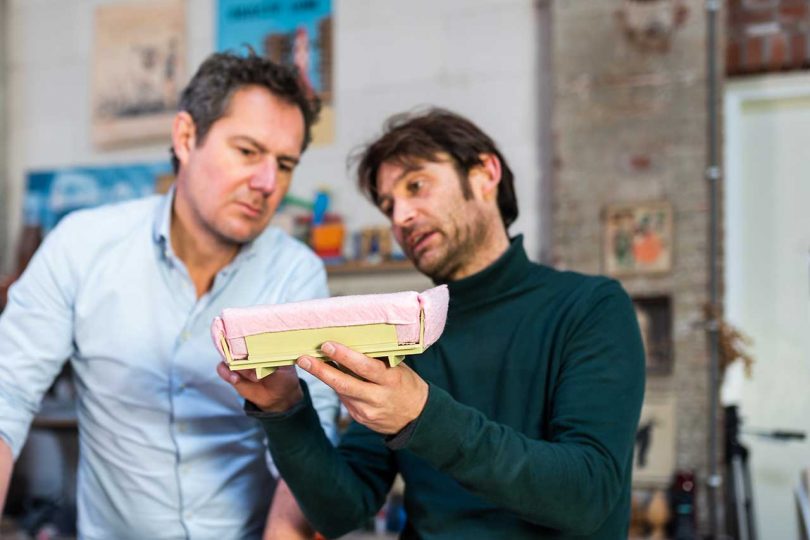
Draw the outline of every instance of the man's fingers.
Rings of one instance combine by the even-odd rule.
[[[246,380],[250,382],[258,382],[259,380],[255,372],[255,368],[247,368],[249,369],[237,370],[236,372],[241,378],[242,380]]]
[[[230,384],[235,385],[240,381],[241,377],[236,373],[230,370],[224,362],[220,362],[217,366],[217,373],[222,379]]]
[[[232,371],[224,362],[220,362],[217,366],[217,372],[222,379],[234,386],[238,386],[240,383],[247,382],[257,382],[258,378],[256,377],[255,372],[252,368],[243,370]]]
[[[351,397],[360,397],[363,393],[361,385],[366,384],[352,376],[341,371],[325,362],[317,360],[308,356],[302,356],[297,360],[297,365],[317,378],[333,389],[340,395]]]
[[[368,381],[380,383],[380,376],[385,373],[386,367],[381,361],[374,359],[338,343],[332,342],[326,342],[321,346],[321,350],[330,358],[360,377]]]

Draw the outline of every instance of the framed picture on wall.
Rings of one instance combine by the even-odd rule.
[[[603,272],[612,276],[665,273],[672,269],[673,223],[673,211],[670,203],[662,201],[608,206],[604,212],[603,243]]]
[[[333,16],[332,0],[278,0],[252,3],[241,0],[217,0],[217,30],[216,47],[218,51],[245,52],[245,45],[279,63],[295,65],[298,69],[302,84],[310,95],[318,95],[322,106],[318,120],[313,127],[313,144],[318,146],[333,143],[335,135]]]
[[[186,47],[185,0],[150,0],[145,2],[131,2],[102,5],[96,8],[92,90],[92,134],[94,145],[102,148],[126,145],[131,143],[165,139],[167,145],[171,132],[172,120],[177,108],[179,93],[186,80]]]
[[[666,486],[670,481],[676,465],[676,424],[675,399],[671,398],[646,399],[642,407],[641,416],[636,435],[633,462],[633,484],[641,486]]]
[[[648,374],[663,375],[670,374],[672,370],[673,356],[672,333],[672,313],[671,300],[669,296],[654,296],[650,297],[634,297],[633,302],[644,346]]]
[[[28,171],[26,175],[26,189],[24,195],[24,222],[26,226],[37,227],[43,234],[47,234],[66,215],[76,210],[110,204],[147,196],[164,189],[165,184],[173,179],[172,169],[168,159],[157,162],[109,165],[105,166],[69,167],[57,169]]]

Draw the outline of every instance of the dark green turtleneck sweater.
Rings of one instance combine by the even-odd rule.
[[[336,537],[360,525],[381,506],[397,472],[405,481],[405,506],[408,519],[403,538],[568,538],[611,539],[626,538],[629,515],[632,452],[644,387],[643,351],[632,303],[617,281],[558,271],[529,262],[518,236],[504,255],[480,273],[449,284],[450,300],[447,324],[441,339],[424,353],[406,360],[430,385],[428,401],[420,417],[391,441],[353,422],[335,451],[323,434],[309,398],[284,415],[261,415],[275,461],[311,523],[322,533]]]

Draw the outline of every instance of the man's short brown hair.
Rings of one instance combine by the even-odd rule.
[[[407,167],[413,166],[422,161],[437,161],[439,154],[445,154],[450,157],[459,175],[464,195],[469,199],[472,195],[468,175],[472,168],[482,165],[480,154],[493,154],[500,160],[502,175],[497,194],[497,202],[505,228],[512,224],[518,216],[518,209],[514,186],[514,176],[506,161],[491,138],[469,120],[453,112],[439,108],[431,108],[425,111],[401,113],[391,117],[385,122],[383,135],[354,153],[352,160],[357,162],[357,177],[359,188],[374,204],[378,205],[377,175],[383,163],[393,163]]]

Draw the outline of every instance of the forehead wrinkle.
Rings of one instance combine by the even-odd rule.
[[[279,156],[288,156],[297,163],[302,153],[302,144],[298,141],[291,141],[288,149],[276,148],[272,147],[288,142],[282,137],[274,142],[269,138],[281,129],[278,125],[286,125],[290,119],[287,115],[294,111],[294,115],[299,119],[304,130],[302,134],[302,142],[305,137],[306,125],[304,115],[294,102],[289,101],[260,85],[252,84],[245,84],[231,91],[228,97],[225,110],[217,121],[228,119],[243,123],[243,128],[233,135],[253,144],[266,153],[272,151]],[[259,123],[251,110],[256,107],[260,108],[260,113],[270,115],[270,124],[263,122]],[[284,132],[291,131],[285,128]],[[273,126],[267,130],[268,125]],[[271,146],[266,143],[271,141]]]
[[[234,135],[228,139],[231,143],[242,142],[253,146],[261,152],[261,153],[266,154],[270,153],[270,150],[253,136],[241,134],[239,135]],[[295,155],[284,153],[280,153],[275,156],[278,161],[287,161],[294,165],[298,165],[300,161],[299,157]]]
[[[261,151],[267,153],[267,148],[255,138],[249,135],[235,135],[230,138],[232,142],[236,142],[241,141],[254,146]]]

